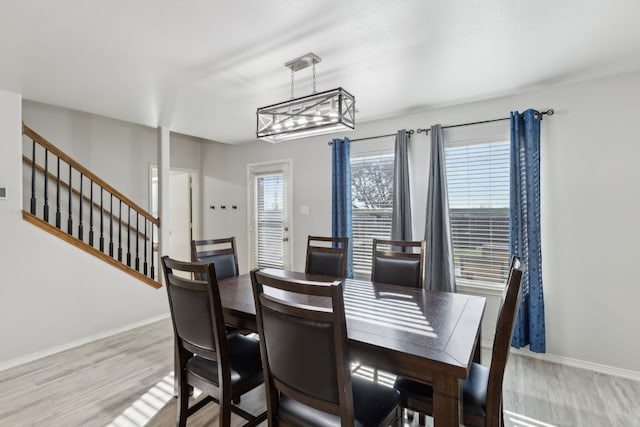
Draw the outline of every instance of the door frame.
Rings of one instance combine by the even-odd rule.
[[[253,231],[255,211],[255,189],[253,177],[257,176],[275,173],[283,173],[284,177],[284,227],[289,228],[286,232],[288,240],[285,245],[284,261],[283,262],[285,270],[290,270],[294,264],[294,257],[292,248],[293,242],[293,187],[292,183],[293,173],[293,159],[283,159],[281,160],[267,161],[247,164],[247,204],[248,208],[247,223],[248,261],[249,269],[255,268],[257,262],[254,258],[253,243]]]
[[[170,167],[169,179],[171,179],[171,171],[187,173],[189,174],[191,187],[191,231],[192,239],[198,239],[200,230],[200,191],[199,170],[194,169]],[[155,213],[153,207],[154,196],[153,185],[153,170],[157,170],[159,169],[157,164],[149,164],[149,186],[148,190],[149,198],[149,211],[156,217],[158,217],[157,207]],[[169,200],[169,206],[170,210],[173,209],[172,202],[173,201]],[[165,226],[161,219],[160,226]],[[159,238],[159,232],[154,237]],[[156,192],[155,197],[159,196]],[[153,251],[157,252],[156,247]],[[156,179],[158,175],[156,172]]]

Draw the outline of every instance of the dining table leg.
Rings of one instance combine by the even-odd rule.
[[[433,421],[434,427],[459,427],[462,420],[462,412],[461,408],[462,396],[460,384],[460,379],[447,375],[438,375],[434,377],[433,386]]]

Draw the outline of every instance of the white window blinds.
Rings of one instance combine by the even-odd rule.
[[[460,283],[503,285],[508,273],[509,229],[509,149],[510,145],[508,141],[491,142],[451,143],[445,147],[445,157],[456,280]]]
[[[254,247],[256,251],[254,258],[257,262],[257,267],[262,268],[267,267],[280,268],[284,268],[284,261],[283,256],[284,250],[283,245],[284,231],[284,178],[282,174],[258,176],[256,178],[256,193],[257,199],[255,241]]]
[[[369,279],[371,275],[372,238],[389,239],[391,232],[391,221],[393,197],[393,170],[394,154],[389,154],[351,158],[352,192],[353,269],[355,278]]]

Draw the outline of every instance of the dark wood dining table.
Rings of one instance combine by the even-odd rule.
[[[419,381],[432,384],[434,395],[434,427],[459,426],[461,421],[461,392],[460,381],[466,379],[474,356],[474,351],[479,344],[480,328],[485,305],[483,297],[405,287],[344,278],[344,297],[350,357],[366,365]],[[220,296],[224,311],[225,323],[237,327],[257,331],[256,320],[250,274],[244,274],[219,281]],[[264,269],[269,273],[297,279],[323,281],[336,280],[328,277],[273,269]]]

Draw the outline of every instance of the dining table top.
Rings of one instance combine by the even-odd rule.
[[[340,280],[344,282],[344,305],[347,328],[349,356],[353,361],[431,385],[433,392],[433,415],[434,427],[448,427],[459,426],[462,420],[462,392],[461,381],[467,378],[473,361],[478,357],[481,323],[485,305],[485,297],[475,296],[372,282],[365,280],[345,279],[272,269],[261,269],[266,273],[286,278],[313,281],[329,281]],[[218,284],[225,320],[228,325],[256,331],[256,314],[250,273],[219,280]],[[265,287],[267,293],[275,292],[278,298],[290,299],[294,302],[305,303],[304,298],[319,298],[297,295]]]
[[[400,286],[353,279],[338,279],[330,277],[275,269],[262,269],[266,273],[294,279],[318,281],[344,280],[344,302],[350,353],[361,361],[420,381],[431,382],[433,378],[422,368],[425,360],[429,360],[430,372],[442,370],[459,379],[466,379],[478,340],[485,302],[483,297]],[[256,331],[255,309],[250,274],[244,274],[219,281],[221,301],[225,314],[225,323]],[[295,301],[296,295],[287,296]]]

